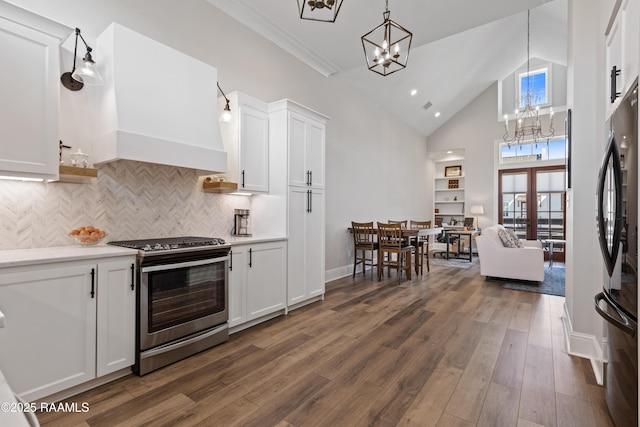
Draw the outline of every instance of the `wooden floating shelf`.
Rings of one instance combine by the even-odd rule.
[[[237,191],[237,183],[227,182],[208,182],[204,181],[203,184],[203,191],[207,192],[218,193],[228,193]]]
[[[65,166],[61,165],[59,168],[59,178],[58,182],[75,183],[82,183],[92,178],[96,178],[98,173],[97,169],[93,168],[83,168],[71,166]]]

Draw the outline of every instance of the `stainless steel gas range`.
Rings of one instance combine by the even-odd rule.
[[[137,289],[136,342],[136,362],[133,369],[136,374],[143,375],[228,340],[228,270],[230,246],[223,239],[190,236],[157,239],[113,241],[108,244],[138,249],[136,273],[139,285]]]

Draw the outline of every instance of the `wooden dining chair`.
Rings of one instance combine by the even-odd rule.
[[[416,247],[416,251],[419,247],[421,250],[419,252],[421,256],[416,255],[416,262],[418,262],[418,258],[420,258],[419,263],[420,273],[423,273],[424,256],[426,255],[427,272],[431,271],[430,270],[429,257],[429,236],[418,236],[415,240],[414,246]],[[431,227],[432,221],[417,221],[411,220],[408,226],[412,229],[430,229]]]
[[[392,224],[400,224],[402,229],[407,229],[408,224],[408,220],[388,220],[387,223]],[[409,238],[405,236],[406,237],[403,237],[405,245],[409,245],[410,243]]]
[[[389,277],[391,269],[395,267],[399,280],[401,276],[401,270],[405,271],[408,280],[411,280],[411,253],[414,248],[410,245],[405,244],[402,234],[402,227],[400,223],[387,224],[379,222],[377,223],[378,231],[378,242],[379,246],[378,257],[378,280],[380,280],[384,272],[384,267],[388,268]]]
[[[371,268],[371,276],[373,280],[373,268],[378,265],[374,263],[374,252],[378,250],[378,242],[375,241],[374,223],[372,222],[361,223],[352,221],[352,232],[354,243],[354,256],[353,277],[355,277],[357,265],[362,263],[362,272],[364,276],[366,268],[368,264]]]
[[[388,220],[388,223],[391,224],[401,224],[401,227],[405,229],[406,229],[408,224],[408,220]]]

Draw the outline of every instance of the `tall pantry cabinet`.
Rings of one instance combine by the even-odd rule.
[[[325,288],[325,128],[328,117],[318,113],[292,101],[287,99],[269,104],[270,180],[270,196],[280,199],[279,208],[269,209],[271,221],[286,231],[288,238],[288,263],[287,306],[291,310],[324,297]],[[254,206],[259,209],[261,205],[259,200],[255,200]]]

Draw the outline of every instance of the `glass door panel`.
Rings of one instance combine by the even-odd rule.
[[[537,170],[535,184],[538,205],[536,211],[537,225],[536,229],[537,233],[536,238],[544,240],[565,240],[565,175],[564,170]],[[564,260],[565,244],[562,242],[553,242],[554,260]]]
[[[514,230],[519,238],[532,240],[539,239],[546,240],[550,239],[565,240],[565,172],[564,167],[541,167],[503,170],[499,171],[499,217],[503,225]],[[555,261],[564,260],[564,243],[556,242],[553,247]]]
[[[500,196],[501,202],[501,222],[505,227],[513,229],[518,237],[524,239],[528,238],[527,231],[530,221],[528,197],[530,179],[527,171],[501,171],[501,192]]]

